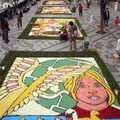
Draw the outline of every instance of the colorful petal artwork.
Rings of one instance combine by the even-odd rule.
[[[70,110],[76,106],[80,96],[82,95],[84,102],[88,99],[89,106],[93,102],[96,107],[98,100],[101,104],[100,109],[103,109],[106,105],[101,103],[108,101],[109,105],[108,108],[114,111],[119,112],[119,105],[117,104],[117,100],[114,104],[115,99],[114,95],[111,90],[108,84],[103,75],[101,70],[93,57],[67,57],[69,58],[61,57],[33,57],[29,58],[25,57],[17,57],[13,63],[10,69],[0,90],[0,108],[2,108],[0,111],[0,116],[1,120],[39,120],[68,120],[66,116],[61,114],[68,110]],[[93,110],[91,112],[92,116],[91,120],[103,120],[96,115],[100,112]],[[82,89],[81,95],[73,91],[77,89],[80,93]],[[76,119],[77,113],[76,116],[73,116],[74,120],[82,120],[82,118]],[[101,111],[102,117],[106,115],[110,116],[110,114],[103,114]],[[119,116],[113,114],[113,119],[111,120],[116,120],[114,116]],[[109,100],[103,99],[109,96]],[[83,113],[77,116],[84,116]],[[79,81],[82,80],[79,85]],[[79,88],[76,86],[80,85]],[[91,92],[93,94],[88,94]],[[89,116],[87,114],[86,114],[84,115]],[[78,96],[77,98],[74,96]],[[91,101],[89,104],[89,100]],[[108,120],[110,119],[105,119]]]
[[[67,24],[71,21],[73,21],[76,26],[77,26],[78,30],[78,37],[83,37],[83,35],[80,30],[80,29],[77,24],[75,20],[76,19],[69,18],[71,19],[63,18],[64,19],[60,18],[61,19],[57,18],[37,18],[34,24],[33,25],[31,30],[28,36],[46,36],[55,37],[59,37],[60,34],[59,33],[64,25],[69,25]]]
[[[40,9],[37,10],[42,12],[37,12],[37,14],[41,14],[39,13],[44,14],[71,14],[70,8],[69,7],[59,6],[44,6],[46,7],[42,7],[42,10],[38,10]]]
[[[68,3],[66,1],[60,0],[54,0],[56,1],[52,0],[48,0],[50,1],[46,1],[45,4],[48,5],[66,5]]]

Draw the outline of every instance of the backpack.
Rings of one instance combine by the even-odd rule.
[[[73,29],[73,36],[76,37],[78,36],[77,27],[78,26],[74,26]]]
[[[72,8],[72,12],[75,13],[76,11],[76,7],[74,5]]]

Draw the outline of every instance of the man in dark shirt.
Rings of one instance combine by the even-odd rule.
[[[104,12],[104,22],[105,26],[108,26],[108,21],[110,18],[110,13],[108,8],[106,8],[106,10]]]
[[[19,27],[17,28],[22,27],[22,20],[23,14],[21,10],[19,9],[18,8],[16,13],[17,17],[17,27]]]
[[[74,4],[72,7],[72,17],[76,17],[76,6]]]
[[[12,19],[13,17],[12,13],[13,14],[12,12],[12,9],[9,4],[7,9],[8,19]]]
[[[10,31],[9,26],[7,19],[8,18],[4,18],[3,20],[2,18],[2,25],[3,37],[3,41],[4,39],[6,44],[9,43],[8,36],[8,32]]]

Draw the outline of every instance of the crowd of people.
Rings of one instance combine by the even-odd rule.
[[[77,27],[71,20],[70,22],[62,27],[60,34],[60,40],[61,42],[65,42],[65,41],[69,40],[70,50],[71,51],[76,51],[76,38],[78,33],[77,32]]]
[[[27,4],[25,8],[24,6],[24,9],[15,9],[13,6],[13,8],[8,5],[8,7],[5,11],[5,16],[4,18],[0,18],[0,29],[1,29],[0,33],[1,33],[3,37],[3,41],[4,39],[6,44],[10,42],[9,41],[8,34],[10,30],[8,20],[13,18],[13,16],[14,14],[17,18],[17,28],[18,28],[22,27],[22,23],[23,13],[26,13],[30,8]],[[75,26],[73,22],[71,21],[70,20],[69,25],[67,25],[63,26],[60,33],[60,40],[61,42],[65,42],[65,41],[69,40],[70,48],[71,51],[76,51],[76,39],[77,37],[72,35],[76,32],[73,32],[78,30],[72,30],[73,26]],[[79,1],[75,4],[73,1],[69,0],[68,1],[68,3],[72,5],[71,6],[72,17],[76,18],[77,16],[77,12],[78,14],[78,16],[81,17],[83,16],[83,6]],[[105,8],[104,13],[104,26],[108,26],[108,24],[110,17],[110,13],[108,8]],[[119,16],[117,16],[114,21],[114,25],[117,26],[120,24],[120,21]],[[87,44],[88,46],[84,48],[90,49],[89,48],[89,46],[88,41]],[[85,44],[82,46],[86,46]],[[88,6],[90,5],[86,6],[89,8]],[[90,2],[89,5],[91,2],[90,0]],[[85,43],[86,43],[86,42],[82,42]],[[93,20],[93,17],[92,18]]]
[[[17,18],[17,28],[23,27],[22,26],[22,22],[23,12],[24,14],[26,10],[27,11],[31,8],[26,4],[27,5],[21,8],[10,7],[12,6],[8,5],[9,6],[5,9],[4,14],[3,16],[0,16],[0,35],[2,35],[2,38],[6,44],[8,44],[10,40],[9,39],[9,34],[8,36],[10,29],[9,24],[9,20],[12,20],[14,16]]]
[[[2,35],[2,39],[4,40],[6,44],[9,43],[10,39],[9,41],[9,36],[8,36],[10,29],[8,20],[10,19],[12,15],[10,15],[7,17],[8,16],[2,17],[0,19],[0,27]],[[23,14],[21,10],[19,9],[17,9],[16,13],[15,13],[17,17],[17,28],[22,27],[22,20]],[[9,16],[10,16],[10,17],[9,18]]]

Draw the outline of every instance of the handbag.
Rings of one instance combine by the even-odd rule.
[[[77,30],[74,30],[74,36],[77,37],[78,35],[78,34]]]
[[[78,35],[77,26],[74,25],[73,30],[74,37],[77,37]]]

